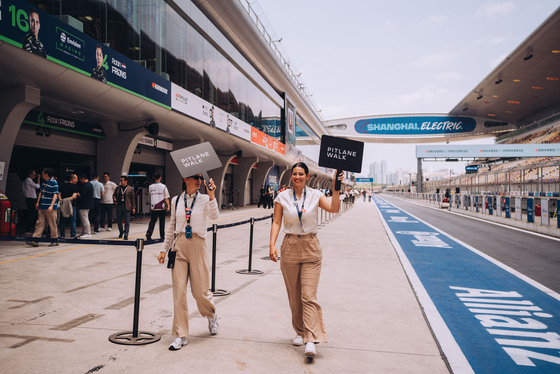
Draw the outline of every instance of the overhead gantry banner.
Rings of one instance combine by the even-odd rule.
[[[507,122],[502,122],[480,118],[461,116],[453,116],[445,114],[408,114],[406,115],[391,115],[364,117],[357,117],[326,121],[326,128],[334,135],[348,137],[364,141],[379,142],[387,141],[396,142],[407,142],[414,141],[418,142],[439,141],[455,137],[460,138],[478,136],[494,136],[498,133],[514,130],[516,128]]]

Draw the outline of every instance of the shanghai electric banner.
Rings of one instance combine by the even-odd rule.
[[[427,135],[472,132],[476,127],[476,122],[473,118],[467,117],[439,116],[404,116],[402,117],[390,117],[363,119],[359,120],[355,123],[355,130],[358,134],[383,135]]]
[[[92,78],[132,93],[165,107],[170,107],[171,99],[171,86],[169,81],[133,61],[80,31],[45,12],[22,0],[1,0],[0,5],[0,39],[15,46],[81,73]]]

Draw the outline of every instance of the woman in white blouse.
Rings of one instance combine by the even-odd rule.
[[[200,174],[184,178],[186,190],[178,196],[173,198],[171,204],[171,217],[158,258],[160,264],[164,264],[167,249],[172,247],[171,251],[176,251],[175,265],[172,269],[172,276],[174,311],[172,334],[175,338],[169,347],[170,350],[177,350],[187,344],[188,328],[187,283],[190,278],[191,284],[191,292],[196,301],[200,314],[208,318],[208,327],[211,334],[216,335],[218,328],[218,319],[212,293],[209,290],[209,264],[206,246],[207,218],[214,220],[220,215],[214,193],[215,185],[212,179],[207,183]],[[199,192],[203,180],[208,189],[208,195]]]
[[[292,317],[292,325],[296,333],[293,344],[297,346],[306,344],[305,355],[313,358],[316,354],[315,344],[328,341],[323,323],[321,306],[317,303],[317,289],[320,276],[322,260],[322,251],[317,237],[318,219],[318,211],[319,207],[328,212],[334,213],[338,212],[340,207],[339,192],[334,190],[336,175],[333,179],[333,198],[328,198],[320,191],[306,186],[306,182],[310,178],[308,166],[304,163],[298,162],[292,166],[291,173],[292,188],[279,193],[275,200],[274,217],[271,229],[270,242],[270,257],[272,261],[276,262],[278,258],[278,252],[275,244],[283,221],[285,235],[281,247],[281,259],[280,264],[287,291]],[[343,179],[342,172],[338,178]]]

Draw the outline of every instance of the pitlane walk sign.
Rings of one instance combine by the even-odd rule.
[[[560,373],[560,295],[535,282],[520,275],[513,270],[421,221],[375,195],[374,200],[390,236],[413,284],[432,327],[454,373],[501,373],[505,374],[528,373]],[[452,338],[440,335],[438,331],[451,334]],[[441,321],[443,326],[433,326]],[[414,284],[417,279],[420,283]]]

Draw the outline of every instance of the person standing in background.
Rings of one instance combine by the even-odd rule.
[[[90,182],[93,188],[93,208],[90,212],[90,222],[93,223],[93,233],[95,234],[99,233],[99,226],[100,210],[101,200],[104,194],[104,188],[103,184],[99,180],[99,173],[92,173],[92,179]]]
[[[27,173],[27,177],[24,181],[22,187],[25,198],[27,210],[26,224],[25,228],[25,232],[33,232],[37,218],[37,211],[36,207],[37,199],[37,192],[41,187],[39,183],[40,179],[35,170],[31,169]]]
[[[51,242],[48,246],[58,246],[58,230],[56,222],[57,218],[59,189],[58,184],[53,177],[53,169],[49,168],[44,168],[41,173],[41,176],[45,183],[42,187],[36,204],[36,208],[38,211],[38,218],[32,238],[40,238],[42,234],[46,224],[48,224],[50,230]],[[38,247],[38,243],[35,241],[26,241],[25,243],[34,247]]]
[[[118,185],[111,181],[110,180],[110,172],[103,172],[103,180],[104,194],[102,195],[101,202],[100,211],[101,215],[100,220],[100,226],[99,231],[105,231],[105,222],[107,219],[107,224],[108,226],[107,231],[112,231],[112,226],[113,208],[114,204],[113,195]]]
[[[77,217],[76,200],[78,196],[78,189],[77,185],[78,179],[76,173],[70,173],[65,177],[65,182],[60,185],[61,207],[62,213],[59,226],[60,228],[59,237],[64,239],[66,226],[70,225],[70,238],[76,238],[76,219]],[[66,216],[64,216],[69,213],[72,213]],[[65,205],[69,203],[68,207]]]
[[[78,212],[82,225],[82,235],[80,235],[80,238],[91,238],[91,225],[89,219],[89,211],[93,209],[93,186],[89,181],[85,173],[81,173],[79,179],[80,184],[78,187],[79,193],[79,197],[77,202]]]
[[[131,213],[134,214],[135,210],[134,206],[135,202],[134,189],[130,186],[128,186],[128,176],[121,176],[120,181],[120,186],[118,186],[114,192],[113,197],[117,207],[116,212],[116,216],[120,239],[124,236],[124,240],[128,240]],[[124,217],[125,222],[124,229],[122,222]]]
[[[150,199],[151,205],[151,217],[146,234],[147,240],[152,240],[151,236],[154,230],[155,224],[159,217],[159,230],[161,239],[165,238],[165,218],[166,212],[170,210],[169,201],[170,196],[167,188],[165,184],[161,183],[161,175],[157,172],[153,174],[155,182],[149,186]]]

